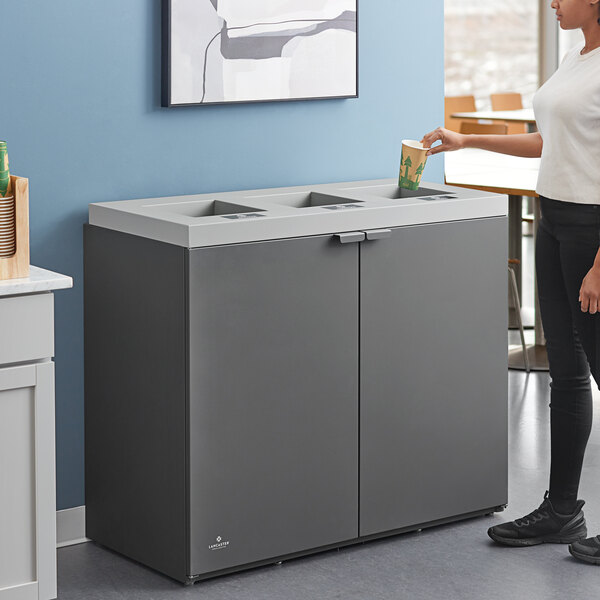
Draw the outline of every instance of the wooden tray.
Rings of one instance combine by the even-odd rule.
[[[29,262],[30,258],[29,241],[29,203],[28,180],[29,179],[15,176],[11,176],[12,189],[15,196],[16,253],[12,256],[6,258],[0,257],[0,280],[19,278],[24,278],[29,276]]]

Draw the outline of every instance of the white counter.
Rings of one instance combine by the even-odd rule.
[[[16,279],[0,280],[0,296],[16,295],[70,288],[72,287],[73,281],[71,277],[34,266],[30,266],[30,273],[29,277]]]

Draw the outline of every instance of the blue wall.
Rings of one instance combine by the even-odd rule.
[[[359,99],[259,103],[167,109],[160,108],[160,0],[105,0],[96,3],[77,0],[1,0],[0,139],[7,139],[12,173],[30,178],[31,248],[33,264],[74,276],[74,290],[56,292],[57,506],[61,509],[84,504],[83,419],[82,224],[86,221],[88,202],[389,177],[397,176],[401,138],[420,138],[443,122],[444,66],[443,0],[360,0],[359,5]],[[443,182],[443,159],[440,155],[430,158],[423,178],[428,181]]]

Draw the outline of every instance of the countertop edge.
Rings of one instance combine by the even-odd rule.
[[[23,278],[8,279],[0,281],[0,297],[26,294],[72,288],[73,286],[73,281],[72,277],[31,265],[29,277]]]

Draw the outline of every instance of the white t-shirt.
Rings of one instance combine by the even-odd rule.
[[[538,90],[533,99],[533,106],[538,129],[543,141],[543,145],[536,190],[538,194],[552,199],[585,204],[600,204],[600,46],[581,56],[579,44],[567,52],[557,70]]]

